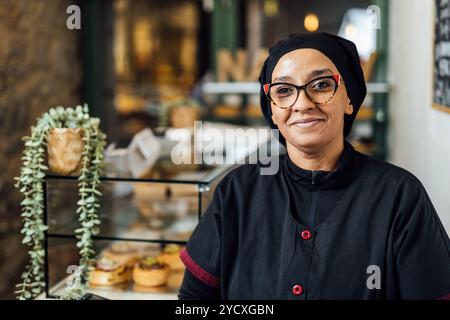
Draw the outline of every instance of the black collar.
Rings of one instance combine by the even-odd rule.
[[[362,155],[356,151],[351,144],[344,140],[344,149],[339,158],[338,165],[334,171],[312,170],[306,170],[299,167],[290,159],[288,154],[285,155],[284,166],[287,178],[295,181],[303,185],[309,189],[336,189],[344,187],[351,183],[351,182],[358,172],[362,165],[363,161]]]

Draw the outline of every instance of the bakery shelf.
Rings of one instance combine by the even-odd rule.
[[[116,174],[109,172],[102,178],[101,190],[103,194],[99,214],[102,221],[100,234],[93,237],[96,250],[100,255],[117,243],[127,243],[140,248],[140,257],[148,255],[149,249],[157,255],[168,244],[184,245],[195,228],[212,196],[213,189],[221,179],[235,165],[217,165],[213,166],[201,165],[177,166],[164,159],[159,159],[151,171],[142,178],[134,178],[125,174]],[[45,257],[44,261],[45,291],[41,298],[57,298],[67,278],[67,268],[77,263],[76,237],[74,231],[78,225],[76,214],[77,188],[77,176],[66,176],[46,175],[44,182],[44,222],[50,227],[45,233]],[[176,292],[160,288],[142,288],[138,290],[131,280],[124,289],[115,287],[90,289],[89,292],[110,299],[177,299]]]
[[[138,292],[128,291],[109,289],[97,289],[89,288],[87,291],[88,294],[94,294],[100,296],[109,300],[177,300],[178,298],[177,294],[173,292],[166,293],[164,292]],[[65,284],[68,280],[68,277],[66,277],[49,290],[54,293],[52,296],[48,296],[44,293],[35,298],[38,300],[55,299],[56,296],[61,295],[64,289]]]

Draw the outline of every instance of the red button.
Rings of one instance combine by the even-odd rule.
[[[312,238],[312,234],[311,231],[307,230],[305,230],[301,232],[301,238],[304,240],[309,240]]]
[[[303,291],[303,287],[302,286],[297,284],[298,285],[294,285],[292,289],[293,294],[296,295],[301,295]]]

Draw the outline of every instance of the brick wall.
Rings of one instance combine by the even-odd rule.
[[[81,82],[80,31],[71,31],[66,28],[66,8],[75,1],[66,0],[1,0],[0,7],[0,200],[0,299],[13,298],[14,287],[27,260],[26,247],[21,244],[20,228],[21,224],[19,203],[20,196],[14,186],[13,177],[18,175],[22,148],[21,136],[30,134],[30,127],[38,116],[54,105],[75,105],[81,103]]]

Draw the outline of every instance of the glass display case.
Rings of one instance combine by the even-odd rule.
[[[135,267],[140,258],[151,256],[158,257],[173,254],[172,265],[165,285],[153,286],[144,286],[137,284],[131,272],[126,280],[115,284],[99,285],[90,281],[88,292],[111,299],[177,299],[177,293],[184,273],[183,266],[176,261],[179,249],[186,243],[208,205],[211,199],[214,188],[226,173],[235,166],[231,164],[211,165],[194,164],[190,165],[175,165],[168,159],[160,158],[148,174],[139,179],[123,174],[115,175],[107,172],[102,179],[101,190],[103,194],[99,214],[102,223],[100,233],[93,237],[95,249],[99,257],[113,257],[126,264],[133,263]],[[45,203],[44,218],[49,227],[45,239],[45,298],[58,297],[64,288],[67,278],[75,269],[79,258],[76,243],[75,230],[79,225],[76,213],[76,206],[78,194],[77,176],[65,176],[47,175],[45,181]]]

